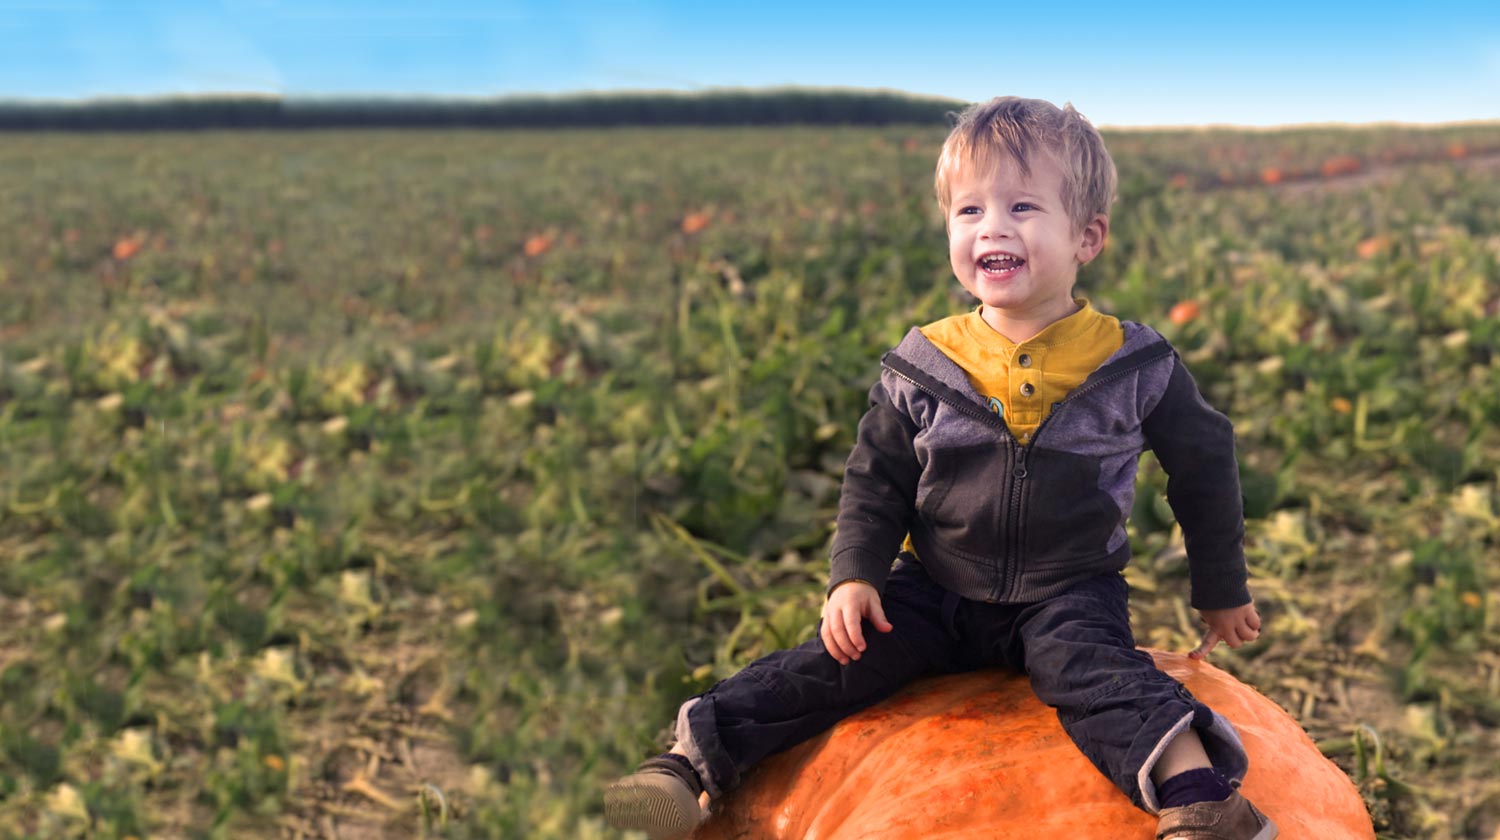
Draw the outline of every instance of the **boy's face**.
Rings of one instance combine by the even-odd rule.
[[[951,202],[946,220],[953,272],[964,287],[984,304],[986,320],[998,328],[995,320],[1048,324],[1076,311],[1072,296],[1078,266],[1091,260],[1101,249],[1107,229],[1107,217],[1097,216],[1077,232],[1061,200],[1063,171],[1051,155],[1041,154],[1032,159],[1031,178],[1023,178],[1018,165],[1007,157],[989,172],[976,171],[974,166],[961,167],[951,178]]]

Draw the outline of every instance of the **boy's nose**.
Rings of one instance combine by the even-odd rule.
[[[1012,231],[1011,221],[1002,213],[986,213],[979,230],[980,238],[986,240],[1011,237]]]
[[[1002,220],[993,220],[987,219],[981,228],[980,233],[981,239],[990,240],[1004,238],[1010,238],[1011,234],[1010,226]]]

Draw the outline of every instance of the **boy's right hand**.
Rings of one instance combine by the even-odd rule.
[[[873,585],[863,581],[851,580],[837,586],[824,604],[820,635],[826,649],[842,666],[858,659],[866,647],[862,629],[862,619],[868,617],[875,629],[883,633],[890,632],[893,628],[884,615],[879,594]]]

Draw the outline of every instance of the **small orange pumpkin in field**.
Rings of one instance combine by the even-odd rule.
[[[733,838],[848,840],[950,840],[1060,837],[1147,840],[1155,835],[1156,818],[1137,808],[1095,768],[1064,733],[1053,711],[1038,700],[1023,675],[990,670],[918,680],[891,698],[845,720],[823,734],[769,758],[748,772],[741,787],[712,804],[710,817],[693,835],[696,840],[729,840]],[[1344,772],[1323,756],[1298,724],[1272,701],[1212,665],[1174,653],[1150,650],[1157,665],[1234,724],[1250,757],[1250,771],[1241,790],[1280,827],[1280,838],[1374,840],[1373,825],[1359,794]]]
[[[1177,303],[1169,310],[1168,319],[1175,325],[1182,326],[1198,318],[1201,313],[1201,306],[1194,300],[1185,300]]]
[[[1358,157],[1348,154],[1342,154],[1330,158],[1324,161],[1320,169],[1322,176],[1326,178],[1330,178],[1357,173],[1362,169],[1362,162]]]
[[[527,238],[523,247],[523,251],[526,256],[533,258],[541,256],[551,249],[553,242],[553,237],[549,234],[543,233],[533,235]]]
[[[143,237],[137,236],[122,238],[115,243],[112,250],[112,254],[115,260],[122,262],[129,260],[139,252],[143,244]]]
[[[1383,235],[1378,235],[1361,241],[1356,247],[1356,253],[1362,259],[1371,259],[1387,250],[1390,246],[1390,237]]]

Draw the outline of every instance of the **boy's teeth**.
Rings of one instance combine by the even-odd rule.
[[[1002,270],[1017,266],[1023,263],[1024,261],[1014,257],[992,257],[985,257],[981,262],[982,266],[987,269],[996,270]]]

